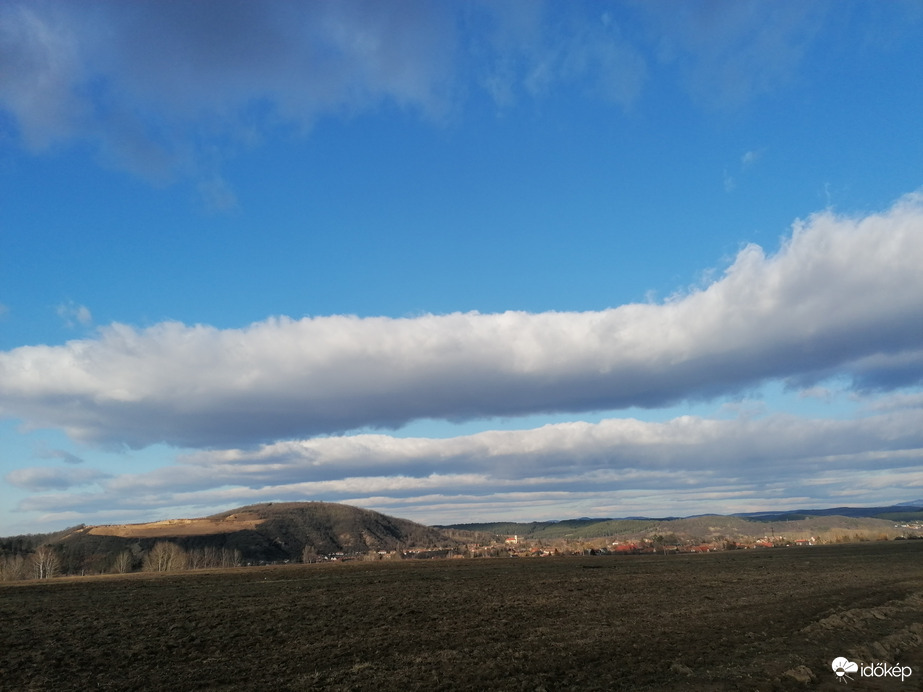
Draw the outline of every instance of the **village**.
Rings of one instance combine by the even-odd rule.
[[[673,534],[660,534],[627,540],[615,540],[611,538],[589,539],[533,539],[517,535],[512,535],[481,543],[469,543],[453,548],[430,549],[416,548],[389,551],[383,550],[353,553],[339,552],[328,554],[317,554],[307,548],[302,561],[306,563],[427,559],[520,558],[532,558],[574,556],[699,554],[725,551],[791,548],[802,548],[827,544],[862,543],[875,541],[923,539],[923,524],[894,525],[906,531],[902,534],[893,536],[862,533],[838,534],[821,538],[816,536],[788,537],[784,535],[767,535],[757,538],[731,540],[721,537],[708,541],[699,541],[681,538]]]
[[[923,522],[894,523],[892,529],[886,532],[862,530],[830,530],[811,534],[803,531],[792,534],[777,533],[769,526],[769,532],[760,537],[715,535],[705,539],[691,535],[672,533],[657,533],[617,537],[612,536],[593,538],[566,537],[560,538],[538,538],[519,535],[490,535],[480,532],[475,534],[477,540],[461,541],[456,547],[422,548],[410,548],[399,550],[374,550],[366,552],[338,552],[320,555],[307,547],[302,556],[303,563],[429,559],[515,558],[537,558],[563,556],[652,555],[698,554],[739,550],[755,550],[810,547],[820,545],[912,540],[923,539]]]
[[[684,539],[672,534],[655,534],[649,537],[626,540],[599,539],[579,540],[560,539],[552,541],[529,539],[515,535],[506,537],[502,545],[472,546],[469,551],[471,557],[490,557],[506,555],[510,557],[546,557],[560,555],[626,555],[649,554],[705,553],[729,550],[797,546],[813,546],[816,542],[814,536],[789,540],[782,536],[768,537],[750,541],[727,540],[723,538],[706,542]]]

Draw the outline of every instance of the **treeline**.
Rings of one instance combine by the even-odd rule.
[[[0,581],[12,581],[26,579],[43,579],[59,575],[59,556],[53,547],[49,545],[38,546],[33,552],[22,554],[8,554],[0,556]]]
[[[141,567],[144,571],[157,572],[218,568],[227,568],[241,566],[242,562],[241,552],[237,549],[208,547],[185,550],[177,544],[169,541],[159,541],[143,556]],[[129,565],[134,558],[130,551],[125,551],[116,557],[116,571],[133,571],[129,569],[121,570],[122,566]]]
[[[11,581],[36,578],[40,579],[55,576],[60,573],[60,551],[52,544],[68,530],[61,532],[42,534],[29,534],[0,538],[0,581]]]
[[[208,546],[186,550],[176,543],[169,541],[158,541],[147,550],[141,549],[138,543],[112,556],[94,555],[92,560],[77,560],[60,545],[45,544],[34,545],[28,537],[17,537],[0,542],[0,581],[14,581],[32,579],[46,579],[59,576],[110,573],[127,573],[137,571],[157,572],[236,567],[242,564],[241,550]],[[86,569],[86,563],[98,565],[96,569]],[[108,564],[103,564],[104,557],[108,560]]]

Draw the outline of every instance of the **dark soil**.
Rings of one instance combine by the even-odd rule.
[[[765,549],[696,555],[656,555],[571,558],[446,560],[286,566],[175,574],[63,579],[0,585],[0,690],[669,690],[922,690],[923,683],[923,540],[839,546]],[[829,665],[838,655],[857,661],[907,665],[914,671],[905,681],[855,678],[843,686]]]

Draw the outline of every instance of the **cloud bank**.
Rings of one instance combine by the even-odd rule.
[[[851,218],[824,211],[798,223],[773,256],[753,244],[742,249],[720,279],[659,304],[631,304],[597,312],[426,315],[408,318],[333,316],[298,319],[273,318],[239,330],[166,322],[142,330],[117,323],[101,329],[96,338],[72,341],[62,346],[27,346],[0,353],[0,413],[32,426],[62,428],[75,440],[141,447],[160,442],[189,447],[238,446],[374,427],[395,428],[419,418],[458,420],[550,412],[573,412],[659,406],[740,391],[770,379],[787,379],[801,386],[833,376],[851,377],[857,388],[886,390],[923,382],[923,194],[906,195],[885,211]]]
[[[661,424],[625,419],[555,424],[531,430],[491,431],[448,439],[402,438],[373,434],[272,443],[258,448],[203,451],[179,456],[178,463],[148,473],[112,475],[41,467],[8,473],[6,481],[32,491],[53,491],[96,484],[99,488],[82,492],[53,492],[24,499],[21,510],[86,516],[98,511],[149,514],[163,508],[188,507],[195,511],[257,501],[317,499],[352,502],[430,521],[462,521],[479,511],[520,519],[525,506],[531,518],[570,515],[623,515],[634,511],[689,514],[714,511],[716,501],[736,512],[764,508],[768,499],[790,509],[801,504],[844,502],[856,494],[886,498],[923,488],[923,412],[919,408],[850,421],[810,420],[779,414],[756,420],[714,420],[685,416]]]

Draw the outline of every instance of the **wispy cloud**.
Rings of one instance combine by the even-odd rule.
[[[639,97],[647,76],[647,62],[640,47],[633,45],[624,37],[620,28],[620,18],[609,11],[586,17],[579,5],[566,6],[538,3],[505,3],[498,5],[485,4],[478,6],[466,18],[472,29],[465,49],[472,55],[479,57],[477,80],[501,108],[509,107],[522,97],[543,97],[565,84],[582,83],[592,94],[628,110]]]
[[[723,172],[723,185],[725,192],[733,192],[736,188],[737,182],[734,176],[729,173],[726,168]]]
[[[62,320],[67,327],[73,328],[79,325],[85,327],[90,326],[93,321],[92,314],[86,306],[77,304],[70,300],[60,304],[55,309],[56,313]]]
[[[191,177],[208,209],[222,211],[238,205],[232,186],[221,173],[223,159],[260,141],[266,132],[281,127],[305,133],[323,116],[359,113],[389,102],[436,123],[446,120],[471,89],[471,78],[503,107],[521,96],[540,97],[561,84],[582,80],[600,97],[627,108],[639,95],[646,68],[641,54],[620,35],[618,24],[609,14],[587,24],[570,15],[580,9],[552,12],[541,3],[451,5],[410,0],[387,4],[358,0],[330,3],[291,3],[272,0],[256,4],[206,0],[194,3],[118,2],[9,2],[0,8],[0,107],[12,115],[23,143],[34,152],[75,140],[95,144],[102,162],[157,183]]]
[[[658,304],[630,304],[598,312],[422,315],[403,319],[336,316],[300,319],[274,318],[237,330],[166,322],[141,330],[116,323],[101,330],[99,336],[52,347],[22,347],[0,354],[0,412],[33,425],[62,428],[75,439],[140,447],[161,441],[183,446],[238,445],[375,426],[395,428],[418,418],[460,419],[657,406],[734,392],[772,378],[788,379],[793,386],[807,387],[833,375],[853,379],[857,388],[885,390],[923,382],[923,354],[919,319],[923,303],[923,196],[911,193],[885,211],[854,219],[823,212],[797,224],[778,252],[770,256],[754,244],[743,249],[721,277],[705,287]]]
[[[61,449],[51,448],[43,444],[40,449],[35,454],[36,458],[49,459],[58,459],[69,464],[81,464],[85,461],[80,457],[70,452]]]
[[[659,38],[659,57],[661,61],[679,66],[690,92],[704,104],[723,108],[736,107],[754,98],[786,86],[796,78],[803,56],[824,24],[825,18],[838,7],[832,3],[782,4],[746,0],[729,4],[649,2],[639,4],[642,14]]]
[[[4,480],[14,486],[31,491],[40,492],[55,490],[61,491],[76,487],[92,484],[109,477],[109,474],[89,468],[77,469],[65,469],[54,467],[32,467],[10,471],[5,475]]]
[[[627,111],[639,100],[655,64],[677,65],[687,87],[702,103],[736,106],[796,80],[802,60],[829,15],[842,7],[828,3],[788,4],[739,2],[717,8],[710,3],[684,4],[649,2],[600,9],[597,5],[528,3],[435,3],[413,0],[384,4],[367,0],[346,0],[334,3],[229,3],[216,0],[182,3],[47,0],[41,3],[14,1],[0,5],[0,107],[11,116],[23,144],[33,152],[76,141],[95,146],[101,162],[158,183],[184,178],[194,180],[208,208],[219,210],[236,206],[232,184],[222,176],[223,160],[280,128],[305,133],[326,115],[349,115],[392,104],[434,122],[448,121],[472,93],[487,93],[501,109],[523,98],[540,98],[572,85]],[[649,32],[626,31],[642,22]]]
[[[453,17],[445,6],[410,0],[391,6],[358,0],[353,2],[295,4],[273,1],[257,4],[212,1],[169,4],[150,2],[95,2],[78,6],[65,2],[10,2],[0,7],[0,48],[4,57],[0,70],[0,104],[13,115],[24,144],[36,151],[75,138],[97,143],[102,161],[157,182],[188,175],[206,182],[206,195],[214,194],[214,151],[222,141],[226,147],[246,146],[261,129],[282,122],[308,130],[322,114],[356,111],[388,100],[438,118],[452,97],[444,87],[454,49]]]
[[[744,153],[741,157],[741,165],[742,169],[746,169],[756,164],[762,157],[765,150],[762,149],[758,150],[750,150]]]
[[[755,166],[757,162],[761,159],[765,151],[763,148],[759,150],[748,150],[740,157],[739,175],[742,176]],[[724,188],[727,193],[733,192],[737,188],[738,180],[736,176],[731,174],[726,167],[723,172]]]

